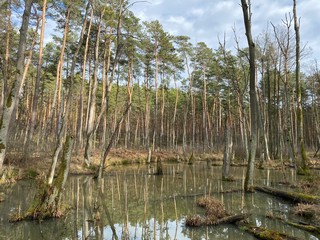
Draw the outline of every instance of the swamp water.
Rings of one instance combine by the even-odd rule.
[[[24,221],[16,223],[8,223],[9,215],[20,209],[22,213],[32,201],[35,195],[36,181],[21,181],[6,191],[5,201],[0,204],[0,239],[33,239],[150,239],[246,239],[250,240],[255,238],[234,225],[224,225],[194,228],[186,227],[184,223],[187,215],[204,214],[204,210],[196,206],[196,200],[200,197],[206,195],[214,196],[222,201],[227,211],[235,213],[251,212],[250,222],[259,226],[285,233],[304,239],[310,239],[314,240],[318,238],[306,232],[282,223],[281,221],[265,218],[266,213],[282,216],[286,218],[290,217],[291,204],[263,193],[245,194],[241,191],[245,174],[245,167],[231,167],[231,175],[235,177],[235,182],[221,182],[221,167],[208,166],[205,162],[192,165],[178,164],[163,164],[164,175],[160,176],[148,174],[157,166],[140,165],[133,167],[124,167],[106,174],[99,186],[97,181],[90,176],[70,176],[64,195],[64,200],[71,208],[67,215],[59,219],[47,220],[42,222],[32,221]],[[256,183],[271,186],[284,180],[283,173],[277,170],[256,170]],[[286,174],[288,180],[294,182],[296,178],[294,171],[288,170]]]

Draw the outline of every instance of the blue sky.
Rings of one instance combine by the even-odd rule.
[[[218,48],[218,36],[222,40],[225,33],[227,46],[233,52],[235,44],[233,30],[235,27],[241,46],[239,47],[246,47],[246,41],[242,11],[240,4],[240,0],[149,0],[149,2],[138,2],[131,7],[136,16],[143,21],[159,20],[165,30],[174,35],[186,35],[190,37],[193,43],[203,41],[210,47],[214,49]],[[316,57],[320,62],[320,51],[319,47],[320,41],[320,0],[297,0],[297,13],[301,20],[301,25],[300,29],[301,35],[301,43],[307,47],[309,52],[310,47],[312,52],[302,59],[302,67],[307,71],[310,64]],[[271,22],[275,25],[281,25],[285,15],[292,11],[293,0],[251,0],[252,6],[253,35],[256,37],[264,32],[269,24],[269,29],[272,30]]]

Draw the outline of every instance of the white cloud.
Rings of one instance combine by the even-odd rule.
[[[179,24],[183,24],[185,22],[185,18],[181,16],[170,16],[170,19],[169,17],[168,22],[176,23]]]
[[[195,8],[197,9],[193,9],[189,12],[196,17],[200,17],[204,15],[205,14],[205,10],[202,8]]]
[[[218,48],[218,36],[223,39],[224,33],[226,36],[227,46],[234,51],[235,42],[232,28],[235,26],[241,47],[246,47],[246,40],[243,21],[242,11],[240,1],[228,0],[218,0],[214,1],[202,0],[158,0],[149,4],[135,4],[132,10],[143,20],[153,20],[158,19],[166,31],[168,31],[172,34],[189,36],[194,43],[200,41],[206,42],[208,46],[214,49]],[[271,22],[276,25],[281,24],[284,18],[286,13],[292,12],[292,0],[274,0],[270,1],[262,0],[254,0],[252,3],[253,36],[256,37],[265,31],[267,26]],[[320,59],[320,50],[318,47],[320,40],[320,36],[318,28],[320,24],[319,12],[320,12],[320,0],[304,0],[298,1],[297,10],[298,14],[301,18],[301,40],[303,44],[308,43],[308,47],[312,48],[316,58]]]

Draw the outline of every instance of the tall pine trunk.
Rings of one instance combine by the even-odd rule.
[[[5,102],[1,118],[0,133],[0,173],[2,173],[4,160],[6,155],[6,151],[8,136],[9,127],[14,110],[17,106],[19,101],[19,93],[21,86],[23,76],[24,68],[24,56],[26,45],[27,36],[31,9],[34,0],[25,0],[25,7],[22,19],[22,24],[20,29],[20,33],[18,49],[17,55],[16,74],[13,86]]]
[[[32,138],[34,133],[35,124],[37,112],[38,102],[40,82],[41,73],[42,61],[43,50],[44,34],[45,29],[46,13],[46,5],[47,1],[45,0],[44,0],[42,4],[42,18],[41,22],[42,22],[40,37],[39,49],[39,53],[37,66],[37,70],[35,84],[33,100],[32,106],[30,124],[29,122],[30,128],[29,135],[28,139],[29,139],[28,143],[30,144]]]
[[[98,77],[99,55],[99,47],[101,28],[102,20],[104,13],[104,11],[101,12],[98,28],[97,31],[96,40],[94,62],[94,69],[93,82],[92,86],[90,102],[89,109],[88,121],[86,137],[87,137],[86,142],[84,157],[84,162],[88,167],[91,163],[90,157],[91,151],[93,138],[94,134],[96,109],[96,96],[98,85]]]

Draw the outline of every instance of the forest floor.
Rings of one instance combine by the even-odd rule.
[[[19,154],[11,153],[5,161],[6,165],[18,169],[22,178],[28,177],[32,177],[35,175],[43,175],[47,174],[51,164],[51,158],[49,154],[41,153],[35,154],[27,159],[20,158]],[[187,162],[191,164],[196,161],[210,161],[211,166],[222,166],[223,160],[223,153],[216,152],[208,153],[200,153],[192,155],[188,154],[185,158],[182,153],[178,153],[174,151],[157,151],[152,152],[151,163],[159,161],[166,162]],[[139,150],[133,149],[131,150],[119,148],[113,148],[107,157],[105,169],[108,171],[123,165],[132,166],[145,163],[147,162],[148,154],[148,150]],[[93,174],[98,167],[101,159],[101,153],[98,149],[92,150],[91,159],[91,166],[87,168],[84,164],[84,153],[82,149],[73,155],[70,169],[70,173],[75,175],[88,174]],[[263,168],[274,169],[280,169],[284,167],[282,163],[276,159],[263,164]],[[315,169],[320,169],[320,157],[313,158],[313,153],[308,154],[310,168]],[[246,166],[246,162],[242,159],[235,158],[232,162],[231,166]],[[260,166],[260,162],[258,158],[256,161],[257,167]],[[285,167],[290,165],[289,161],[285,161]]]
[[[27,159],[28,160],[22,158],[17,154],[11,153],[5,161],[5,166],[10,166],[19,170],[21,178],[30,177],[34,177],[34,175],[45,175],[50,168],[52,157],[43,153],[37,153]],[[125,165],[132,166],[145,163],[147,162],[148,154],[147,150],[130,150],[118,148],[115,148],[110,151],[107,158],[105,167],[107,171]],[[211,161],[213,165],[222,165],[223,154],[219,153],[213,153],[197,154],[190,156],[190,154],[183,158],[182,154],[171,151],[156,151],[152,152],[151,163],[159,161],[166,162],[181,162],[183,161],[192,163],[196,161]],[[73,154],[70,169],[70,174],[78,175],[85,174],[93,174],[99,166],[101,158],[101,152],[97,149],[91,152],[91,166],[87,168],[84,164],[84,152],[79,150],[77,154]],[[241,162],[239,165],[243,165]]]

